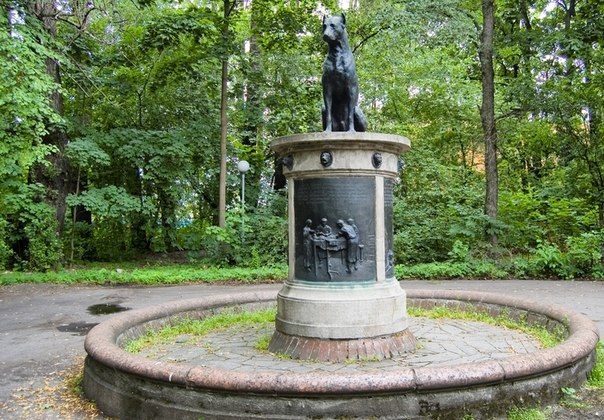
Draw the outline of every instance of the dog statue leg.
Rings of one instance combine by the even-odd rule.
[[[352,88],[349,93],[348,103],[346,109],[346,121],[344,122],[346,131],[355,132],[354,117],[356,105],[358,98],[358,93]]]
[[[347,123],[348,131],[353,132],[355,132],[354,117],[354,107],[352,106],[348,107],[350,108],[348,114],[348,119]]]
[[[323,88],[324,110],[324,132],[331,132],[333,127],[332,102],[333,98],[332,97],[332,90],[329,84],[324,84]]]

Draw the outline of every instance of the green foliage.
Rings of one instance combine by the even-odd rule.
[[[147,0],[135,2],[99,2],[91,11],[84,7],[61,8],[44,22],[32,14],[28,2],[9,2],[0,17],[0,55],[6,58],[0,70],[0,266],[46,270],[60,263],[59,242],[77,259],[120,260],[151,252],[162,253],[185,250],[190,257],[218,264],[257,267],[286,261],[285,210],[272,207],[270,193],[275,161],[268,145],[276,136],[320,130],[321,87],[319,81],[325,45],[320,36],[320,15],[338,12],[338,2],[253,0],[246,8],[238,1],[227,22],[222,22],[222,2],[181,3],[177,6]],[[602,231],[604,227],[603,98],[602,9],[590,1],[578,2],[572,14],[561,3],[505,2],[498,4],[495,40],[496,99],[500,181],[499,220],[484,217],[484,152],[479,114],[481,76],[478,59],[481,15],[476,3],[459,0],[362,1],[347,11],[349,36],[356,57],[363,108],[373,131],[408,135],[413,145],[394,195],[394,250],[398,264],[428,264],[397,269],[404,277],[517,277],[603,278]],[[221,61],[228,55],[228,126],[227,227],[217,229]],[[70,189],[68,214],[89,212],[89,217],[67,221],[58,238],[49,205],[60,195],[48,182],[45,192],[31,184],[42,169]],[[246,158],[253,168],[247,175],[245,215],[238,206],[239,181],[235,163]],[[48,59],[60,60],[60,87],[45,70]],[[59,128],[68,136],[68,147],[59,150],[48,136]],[[64,152],[71,164],[57,171],[50,161]],[[51,95],[64,102],[64,118],[51,106]],[[485,235],[496,234],[500,242],[495,248],[484,242]],[[221,36],[228,23],[229,37]]]
[[[92,235],[88,245],[94,250],[96,258],[100,260],[119,260],[133,256],[132,243],[133,229],[132,220],[137,217],[142,218],[152,216],[154,209],[151,203],[142,201],[138,198],[127,193],[125,189],[113,186],[109,186],[104,188],[90,189],[78,196],[70,196],[67,201],[70,206],[82,206],[91,212],[95,218],[92,231]],[[73,225],[73,230],[79,227]]]
[[[128,194],[124,188],[114,186],[102,187],[104,188],[91,189],[78,196],[74,196],[70,197],[68,204],[72,206],[81,205],[94,213],[98,218],[117,219],[126,219],[128,215],[132,213],[151,214],[154,208],[150,207],[143,207],[139,199]]]
[[[570,408],[583,409],[589,407],[588,405],[580,401],[577,395],[577,389],[570,387],[564,387],[560,389],[562,395],[560,401],[561,406]]]
[[[49,205],[42,201],[44,191],[42,187],[38,185],[21,186],[0,198],[0,214],[7,222],[4,231],[5,244],[13,244],[14,251],[9,260],[10,264],[18,268],[29,270],[47,271],[52,268],[57,268],[62,258],[62,247],[57,232],[57,222],[55,216],[55,210]],[[5,251],[7,255],[12,253]]]
[[[62,247],[57,234],[55,213],[50,206],[46,206],[43,212],[32,215],[26,223],[23,231],[25,235],[29,240],[28,248],[25,257],[27,269],[37,271],[47,271],[51,269],[56,269],[62,258]]]
[[[602,252],[604,244],[604,240],[602,232],[585,232],[578,236],[569,237],[566,242],[567,251],[565,256],[567,264],[569,268],[568,273],[568,277],[573,278],[595,276],[593,277],[604,278],[604,268],[602,265]]]
[[[448,254],[452,261],[457,262],[464,262],[468,260],[470,256],[470,249],[468,245],[460,240],[456,240],[453,244],[452,250]]]
[[[12,251],[6,242],[6,229],[8,224],[6,220],[0,217],[0,270],[8,266],[7,265],[9,260],[12,255]]]
[[[549,191],[542,191],[539,197],[534,191],[524,192],[507,192],[502,193],[500,213],[502,219],[510,228],[513,242],[523,244],[518,235],[527,237],[524,243],[528,246],[533,246],[538,238],[548,237],[551,242],[561,244],[569,236],[577,235],[589,228],[596,228],[597,220],[594,208],[583,199],[560,197],[553,189]]]
[[[264,197],[265,205],[257,208],[250,218],[249,225],[249,232],[246,232],[246,246],[249,250],[248,258],[250,267],[254,267],[258,268],[264,265],[272,265],[287,262],[288,234],[288,226],[286,214],[287,201],[285,195],[278,193],[272,193]]]
[[[531,261],[536,269],[535,271],[541,272],[547,275],[554,275],[560,272],[563,267],[564,262],[562,253],[558,247],[552,244],[539,242],[538,244],[533,257]]]
[[[170,48],[178,47],[182,40],[183,36],[190,36],[194,41],[199,42],[205,37],[218,37],[218,14],[207,8],[190,7],[185,9],[168,9],[163,13],[156,16],[147,23],[142,41],[147,50],[153,48],[160,51]]]
[[[394,227],[395,233],[394,244],[396,261],[403,264],[443,261],[448,259],[455,243],[463,244],[470,249],[475,248],[481,243],[487,224],[487,219],[482,213],[481,181],[478,175],[459,166],[448,166],[429,156],[433,152],[420,146],[405,156],[406,165],[401,186],[401,198],[394,203]]]
[[[399,265],[395,266],[395,275],[399,280],[410,279],[442,279],[465,278],[474,278],[478,279],[487,278],[507,278],[511,277],[510,273],[493,262],[486,260],[473,260],[462,262],[442,262],[426,263],[411,265]]]
[[[272,336],[268,334],[267,335],[263,335],[258,339],[254,345],[254,348],[259,351],[264,352],[268,352],[268,350]]]
[[[204,256],[211,263],[220,266],[228,266],[237,265],[237,263],[242,261],[240,253],[242,246],[241,232],[238,232],[236,228],[229,224],[229,220],[226,227],[212,226],[208,226],[205,231],[203,242]],[[233,211],[227,212],[227,218],[232,220]],[[242,216],[242,219],[245,220],[246,216]]]
[[[72,163],[86,169],[89,169],[107,166],[111,163],[111,159],[108,153],[104,151],[94,139],[95,138],[79,138],[71,141],[67,147],[66,153]]]
[[[508,270],[516,278],[559,278],[563,279],[590,278],[603,279],[602,254],[602,238],[600,233],[585,233],[578,237],[569,237],[563,249],[551,243],[539,242],[533,253],[527,256],[517,256],[506,262],[502,263],[503,268]]]
[[[48,98],[58,87],[46,72],[45,59],[57,58],[53,51],[46,46],[48,37],[36,19],[27,18],[21,21],[9,22],[7,9],[3,8],[0,14],[0,25],[3,29],[0,33],[0,55],[3,59],[0,69],[0,195],[3,190],[3,184],[8,180],[25,180],[31,167],[37,163],[43,162],[44,158],[55,149],[51,146],[43,143],[43,136],[48,133],[48,126],[62,124],[62,119],[53,109]]]
[[[59,88],[46,71],[46,60],[58,58],[52,49],[53,43],[38,20],[26,14],[20,17],[9,14],[7,5],[0,14],[0,55],[3,59],[0,69],[0,268],[5,266],[44,271],[57,266],[61,260],[60,243],[57,237],[57,223],[54,208],[42,203],[46,194],[53,195],[51,191],[45,192],[37,185],[28,185],[28,178],[34,166],[50,166],[45,157],[58,150],[43,140],[51,129],[65,122],[51,105],[50,96]]]
[[[287,221],[284,217],[274,213],[273,209],[276,204],[261,208],[257,208],[253,213],[243,212],[240,206],[228,210],[226,216],[226,227],[222,228],[215,226],[210,226],[206,228],[202,241],[205,260],[212,264],[216,264],[220,266],[228,266],[236,264],[252,268],[258,268],[283,263],[287,257]],[[276,196],[272,198],[278,201],[280,197]]]

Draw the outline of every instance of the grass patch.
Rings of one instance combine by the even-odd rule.
[[[348,359],[344,360],[344,364],[350,365],[355,364],[361,364],[366,363],[379,362],[383,361],[383,359],[377,356],[372,356],[374,357],[360,357],[357,359],[351,358],[353,359]]]
[[[596,347],[596,362],[591,372],[588,377],[587,384],[590,388],[597,389],[604,389],[604,344],[601,340]]]
[[[12,272],[0,273],[0,285],[8,285],[26,283],[71,284],[117,285],[122,284],[155,285],[164,285],[194,283],[236,282],[246,284],[281,281],[287,277],[287,265],[268,266],[259,268],[230,267],[226,268],[191,264],[177,264],[161,266],[137,266],[130,263],[125,264],[96,264],[92,266],[43,273],[33,272]]]
[[[563,387],[561,389],[562,397],[559,404],[564,407],[581,410],[590,408],[588,404],[582,402],[578,396],[576,389],[571,387]]]
[[[507,416],[507,420],[545,420],[548,418],[547,414],[543,411],[539,409],[535,408],[513,408],[508,411]]]
[[[131,353],[137,353],[143,350],[157,345],[175,342],[177,337],[190,335],[197,339],[202,337],[213,331],[222,330],[235,326],[251,326],[264,323],[274,323],[276,315],[276,308],[269,309],[251,312],[249,311],[238,312],[234,309],[202,319],[183,319],[172,325],[168,325],[156,330],[148,330],[144,335],[126,343],[124,349]]]
[[[495,317],[486,312],[473,309],[467,310],[454,309],[442,306],[438,306],[430,309],[409,306],[407,310],[409,316],[420,317],[424,317],[434,319],[454,319],[481,322],[483,323],[521,331],[538,339],[541,344],[544,348],[550,348],[555,346],[564,340],[565,336],[563,327],[553,333],[543,326],[530,324],[524,319],[518,320],[511,318],[508,313],[504,312]]]
[[[272,337],[270,334],[266,334],[264,335],[263,335],[258,339],[254,345],[254,348],[259,351],[264,352],[268,352],[269,345]]]

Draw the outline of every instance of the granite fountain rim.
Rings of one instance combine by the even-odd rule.
[[[237,372],[200,366],[155,361],[126,352],[116,343],[124,332],[146,322],[168,318],[182,313],[249,303],[269,302],[276,299],[275,292],[247,292],[211,297],[186,299],[119,314],[93,328],[86,337],[85,348],[90,357],[109,367],[139,376],[193,388],[246,392],[287,394],[300,393],[317,395],[392,392],[446,389],[517,380],[562,369],[587,357],[593,352],[599,340],[599,334],[595,323],[585,316],[557,305],[550,305],[519,298],[484,292],[436,290],[412,290],[407,292],[407,299],[434,299],[498,305],[543,315],[568,326],[569,337],[557,346],[528,354],[518,355],[503,359],[444,367],[398,368],[384,374],[360,373],[332,374],[281,372]]]

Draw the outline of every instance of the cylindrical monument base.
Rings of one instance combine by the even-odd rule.
[[[389,281],[346,285],[332,283],[314,284],[286,283],[277,296],[278,312],[275,329],[285,334],[326,339],[353,339],[384,336],[398,333],[407,328],[405,293],[394,278]]]

